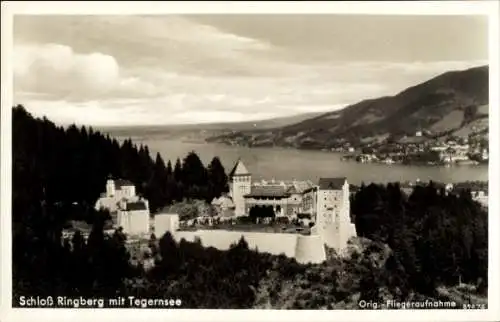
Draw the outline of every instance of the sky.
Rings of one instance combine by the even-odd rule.
[[[326,15],[204,15],[104,16],[100,15],[14,16],[14,104],[22,104],[36,116],[46,116],[56,123],[67,124],[73,123],[103,126],[149,125],[236,122],[287,116],[308,112],[326,112],[336,110],[365,99],[391,95],[450,70],[459,70],[487,64],[488,58],[487,18],[480,16],[436,16]]]

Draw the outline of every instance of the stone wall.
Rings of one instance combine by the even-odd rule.
[[[326,260],[326,255],[324,243],[323,239],[318,235],[306,235],[308,236],[301,235],[297,235],[297,241],[295,253],[295,259],[300,263],[320,263]]]
[[[154,231],[156,238],[160,238],[168,231],[176,231],[179,227],[179,218],[178,214],[162,213],[158,213],[160,214],[155,214],[154,219]]]
[[[229,249],[230,245],[236,243],[243,237],[248,244],[250,249],[256,249],[260,252],[267,252],[276,255],[284,255],[288,257],[295,258],[298,262],[305,263],[309,262],[314,263],[321,263],[326,259],[324,243],[320,236],[279,233],[241,232],[236,231],[214,230],[199,230],[195,231],[177,231],[172,234],[178,243],[182,239],[193,243],[198,236],[204,247],[214,247],[221,250],[225,250]]]

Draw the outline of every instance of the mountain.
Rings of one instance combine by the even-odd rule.
[[[236,131],[263,130],[268,129],[272,129],[298,123],[303,121],[324,114],[319,112],[306,113],[284,117],[253,121],[237,122],[196,124],[174,125],[142,126],[106,127],[99,128],[102,131],[119,137],[138,136],[145,136],[160,135],[171,138],[183,138],[196,140],[199,139],[204,139],[211,136],[218,135],[230,134]]]
[[[327,113],[293,124],[275,128],[241,132],[209,138],[209,141],[243,144],[253,146],[263,146],[267,145],[290,146],[301,148],[328,148],[335,147],[347,141],[355,145],[361,145],[370,142],[384,142],[389,139],[393,140],[415,135],[418,130],[434,137],[439,137],[447,135],[466,136],[474,132],[488,133],[488,65],[460,71],[450,71],[415,86],[409,88],[395,95],[365,100],[337,111]]]

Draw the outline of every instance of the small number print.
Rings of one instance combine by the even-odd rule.
[[[467,304],[463,304],[463,309],[486,309],[486,304],[473,304],[469,303]]]

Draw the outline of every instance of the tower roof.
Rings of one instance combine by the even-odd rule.
[[[116,188],[119,188],[127,186],[134,186],[134,184],[128,180],[120,179],[114,181]]]
[[[342,177],[340,178],[320,178],[319,181],[319,188],[323,190],[341,190],[347,179],[348,178]]]
[[[250,175],[250,174],[247,169],[243,163],[239,158],[231,171],[229,175],[229,177],[240,176],[246,175]]]

